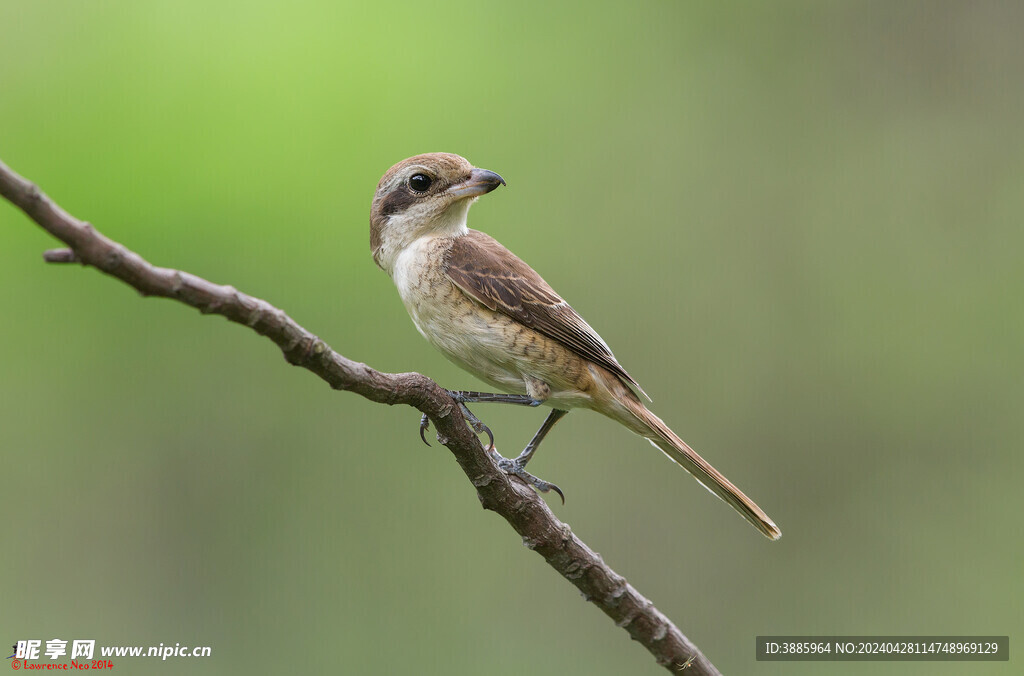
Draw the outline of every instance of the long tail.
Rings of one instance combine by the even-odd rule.
[[[647,439],[696,478],[704,487],[729,504],[757,529],[772,540],[781,538],[781,531],[765,512],[681,439],[659,418],[651,412],[634,396],[620,396],[617,401],[628,411],[627,415],[613,415],[617,420]]]

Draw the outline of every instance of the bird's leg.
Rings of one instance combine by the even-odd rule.
[[[489,443],[486,450],[490,451],[493,447],[494,438],[489,428],[471,413],[465,403],[503,403],[535,407],[541,404],[541,400],[525,395],[498,393],[489,393],[470,391],[456,391],[444,390],[459,406],[465,419],[477,433],[486,433],[489,439]],[[421,417],[419,429],[421,438],[426,445],[431,445],[426,440],[425,435],[430,423],[428,416],[424,413]]]
[[[520,478],[540,492],[545,493],[552,490],[558,493],[564,505],[564,495],[557,485],[544,481],[525,471],[525,466],[533,456],[540,444],[551,429],[558,421],[569,412],[565,410],[553,409],[524,450],[518,457],[511,459],[505,458],[494,450],[490,451],[497,462],[498,467],[507,473],[512,474]]]
[[[551,413],[547,417],[541,427],[536,433],[524,450],[515,460],[520,466],[525,466],[532,457],[547,434],[559,420],[567,414],[568,410],[552,409]]]
[[[469,391],[446,391],[457,403],[503,403],[535,407],[540,405],[543,402],[528,395],[524,395],[500,393],[489,393]]]

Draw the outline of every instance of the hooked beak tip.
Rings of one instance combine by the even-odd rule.
[[[498,174],[489,170],[474,168],[471,173],[468,179],[452,187],[451,194],[460,199],[470,197],[476,197],[491,192],[500,185],[506,185],[505,180]]]

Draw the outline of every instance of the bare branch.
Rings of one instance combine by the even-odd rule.
[[[260,299],[182,271],[153,266],[136,253],[102,235],[94,227],[67,214],[35,185],[0,163],[0,193],[69,248],[47,251],[43,258],[49,262],[79,262],[93,267],[134,287],[144,296],[159,296],[176,300],[210,314],[219,314],[272,340],[282,351],[286,360],[319,376],[334,389],[351,391],[378,403],[409,405],[428,415],[451,453],[476,489],[483,507],[501,515],[518,532],[526,546],[540,554],[550,565],[656,658],[657,662],[677,674],[708,675],[720,673],[673,623],[610,567],[551,512],[546,503],[527,485],[506,475],[494,465],[446,392],[430,379],[417,373],[386,374],[334,352],[326,343],[291,319],[285,312]]]

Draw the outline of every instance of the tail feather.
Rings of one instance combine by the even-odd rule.
[[[629,425],[675,462],[683,467],[711,492],[729,504],[757,529],[772,540],[781,538],[781,531],[766,513],[725,477],[699,455],[680,438],[659,418],[644,407],[634,396],[622,402],[639,425]]]

